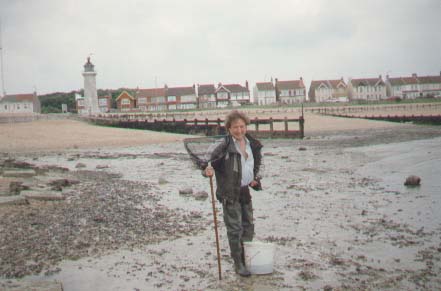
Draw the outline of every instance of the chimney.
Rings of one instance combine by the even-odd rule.
[[[280,93],[278,89],[278,80],[279,79],[275,78],[275,86],[274,84],[275,88],[276,102],[278,103],[280,100],[279,101],[280,97]]]
[[[247,80],[246,79],[245,86],[249,92],[249,85]]]
[[[417,74],[416,73],[412,73],[412,77],[415,78],[417,77]]]

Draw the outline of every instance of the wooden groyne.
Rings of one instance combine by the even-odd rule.
[[[90,122],[99,125],[125,128],[140,129],[178,133],[211,136],[225,134],[226,132],[224,124],[224,120],[219,118],[215,119],[184,119],[178,120],[174,118],[170,119],[148,119],[139,114],[135,115],[124,114],[124,115],[99,116],[93,117],[86,117],[82,118]],[[247,131],[257,138],[304,138],[304,125],[305,121],[302,115],[298,118],[259,118],[257,117],[250,119],[250,124]],[[298,128],[293,128],[296,124]]]
[[[330,116],[349,118],[359,118],[373,120],[378,120],[396,122],[404,123],[407,122],[422,124],[441,125],[441,115],[358,115],[336,114],[326,114]]]

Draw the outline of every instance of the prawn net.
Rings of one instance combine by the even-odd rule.
[[[184,146],[192,161],[195,166],[200,169],[204,169],[211,163],[220,159],[225,155],[226,149],[228,145],[226,136],[207,136],[209,137],[188,138],[183,140]]]

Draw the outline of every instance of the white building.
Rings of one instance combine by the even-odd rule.
[[[96,85],[96,77],[97,73],[94,70],[94,65],[90,61],[90,57],[88,57],[85,65],[84,66],[84,71],[82,74],[84,78],[84,112],[91,114],[95,114],[100,113],[98,102],[97,92]]]
[[[351,79],[348,83],[348,96],[350,100],[360,100],[375,101],[387,99],[386,89],[386,85],[381,76],[381,75],[377,78],[365,78]]]
[[[38,97],[35,92],[31,94],[25,94],[7,95],[0,99],[0,113],[41,113],[41,106]]]
[[[347,86],[343,79],[343,78],[335,80],[321,80],[317,81],[313,80],[310,86],[308,95],[311,102],[346,102],[349,100],[348,97]]]
[[[398,97],[404,99],[413,99],[421,97],[441,97],[441,72],[439,76],[418,76],[414,73],[411,77],[401,77],[391,78],[388,76],[386,77],[387,95],[390,97]]]
[[[276,91],[274,86],[272,82],[257,82],[255,86],[253,92],[255,102],[259,105],[264,105],[275,104],[276,102]]]
[[[302,76],[299,80],[292,80],[280,81],[277,79],[275,79],[276,98],[279,103],[286,104],[302,103],[306,101],[306,89],[305,87]]]

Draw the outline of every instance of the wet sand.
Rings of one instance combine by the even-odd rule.
[[[353,120],[337,119],[318,116],[310,125],[317,124],[315,130],[311,128],[304,140],[264,140],[263,192],[252,192],[255,211],[256,239],[276,244],[274,274],[243,279],[234,274],[220,207],[219,212],[223,280],[218,282],[216,256],[210,200],[197,200],[191,195],[179,195],[179,189],[192,188],[194,192],[209,191],[208,182],[191,164],[181,142],[161,143],[163,134],[151,135],[148,143],[120,144],[115,134],[73,147],[58,146],[63,142],[47,143],[54,152],[22,147],[20,152],[1,141],[3,160],[12,158],[32,164],[36,168],[53,167],[33,180],[41,184],[53,178],[77,179],[80,183],[64,187],[61,192],[68,198],[64,201],[0,208],[2,235],[8,232],[9,244],[2,243],[2,250],[19,250],[12,265],[4,264],[12,261],[2,256],[2,276],[22,270],[26,280],[59,280],[67,290],[436,290],[441,288],[441,281],[437,275],[441,272],[441,227],[435,213],[440,200],[441,186],[428,177],[427,162],[434,172],[440,172],[439,163],[429,163],[441,159],[439,147],[441,128],[366,121],[354,126]],[[401,185],[407,174],[421,175],[424,187],[410,189]],[[71,239],[69,229],[82,234],[80,240]],[[38,240],[49,228],[53,233],[43,241]],[[123,134],[138,136],[140,131],[122,130]],[[407,156],[408,151],[417,150],[412,159]],[[29,231],[28,236],[22,234],[24,228]],[[21,241],[19,249],[13,241]],[[0,286],[8,286],[4,278]],[[34,252],[22,251],[34,247]],[[76,168],[80,162],[85,168]],[[66,169],[57,172],[57,166]],[[7,221],[14,221],[13,228]],[[65,248],[65,254],[58,248]],[[149,224],[153,220],[159,224]]]

